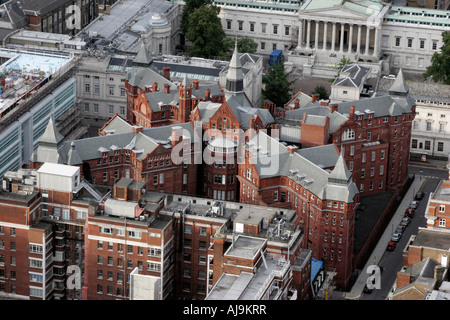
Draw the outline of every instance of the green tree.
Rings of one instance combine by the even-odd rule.
[[[292,72],[286,72],[283,58],[278,63],[274,63],[270,68],[268,74],[263,76],[263,83],[265,87],[262,91],[264,98],[268,99],[274,103],[278,107],[282,107],[291,99],[292,95],[292,86],[295,80],[289,80]]]
[[[351,64],[354,62],[351,59],[344,56],[343,56],[340,61],[337,68],[338,71],[336,76],[332,79],[330,79],[331,84],[332,83],[338,78],[339,78],[341,71],[347,64]]]
[[[443,42],[443,46],[440,48],[441,52],[434,53],[431,59],[431,66],[427,67],[426,71],[423,75],[425,79],[432,78],[436,83],[441,81],[448,86],[450,83],[450,32],[445,30],[442,34]]]
[[[189,29],[189,17],[195,10],[196,9],[201,7],[205,5],[209,5],[212,4],[212,0],[185,0],[185,5],[183,8],[181,23],[181,28],[184,34],[188,34],[187,33]]]
[[[320,99],[327,100],[329,99],[329,95],[327,90],[324,86],[318,85],[320,86],[316,86],[314,90],[313,90],[311,94],[318,94],[320,95]]]
[[[224,56],[224,45],[225,33],[222,28],[221,21],[218,15],[220,8],[210,5],[204,5],[194,10],[189,17],[189,28],[186,34],[187,39],[192,42],[192,46],[189,50],[189,54],[192,56],[207,58],[215,56]]]
[[[241,53],[248,53],[252,54],[256,53],[256,52],[258,45],[252,38],[245,36],[247,37],[241,37],[237,39],[238,52]],[[234,50],[235,44],[236,39],[231,37],[227,37],[224,42],[225,52],[226,50],[226,55],[231,58],[232,55]]]

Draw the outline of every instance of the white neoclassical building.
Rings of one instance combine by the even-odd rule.
[[[224,30],[228,36],[249,36],[258,43],[258,54],[268,56],[275,49],[283,50],[284,57],[301,69],[335,67],[344,56],[356,62],[368,64],[374,72],[389,73],[391,69],[397,70],[401,68],[407,71],[423,72],[430,63],[431,56],[442,47],[442,32],[450,29],[450,11],[396,6],[376,0],[305,0],[301,1],[287,0],[267,1],[255,0],[215,0],[215,4],[221,8],[220,16]]]

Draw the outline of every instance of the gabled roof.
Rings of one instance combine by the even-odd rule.
[[[363,83],[363,81],[371,69],[366,67],[361,66],[357,64],[351,64],[349,65],[345,65],[342,69],[338,78],[333,82],[333,86],[339,86],[354,87],[359,88]]]
[[[130,85],[143,89],[147,86],[152,86],[156,82],[161,89],[166,84],[170,86],[171,90],[176,89],[176,85],[171,82],[161,75],[153,70],[149,68],[134,67],[128,72],[127,79]]]
[[[246,148],[252,156],[252,160],[260,178],[269,178],[275,176],[285,176],[290,178],[323,200],[340,201],[352,203],[356,194],[358,194],[358,190],[354,182],[350,178],[346,184],[333,181],[331,171],[325,169],[320,159],[311,157],[307,158],[303,156],[301,152],[295,152],[291,154],[289,150],[277,140],[271,137],[262,131],[258,131],[258,133],[246,144]],[[338,159],[336,171],[333,176],[341,178],[347,176],[348,172],[343,161]],[[323,147],[314,147],[310,149],[322,148]],[[312,162],[319,159],[318,163]]]

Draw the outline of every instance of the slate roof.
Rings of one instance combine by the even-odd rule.
[[[366,67],[361,66],[357,64],[352,64],[350,65],[345,65],[342,69],[338,78],[333,82],[333,86],[339,86],[354,87],[359,88],[363,83],[363,81],[371,69]]]
[[[187,131],[194,141],[198,141],[198,137],[194,133],[194,129],[190,123],[179,124],[153,128],[144,128],[142,133],[136,133],[132,130],[132,126],[129,126],[130,132],[124,132],[125,127],[121,121],[111,121],[103,130],[114,132],[114,126],[117,125],[121,127],[122,133],[112,133],[102,136],[94,137],[71,141],[64,142],[59,152],[63,163],[67,163],[70,159],[70,155],[75,149],[78,154],[78,160],[85,161],[99,158],[102,151],[108,151],[110,155],[113,155],[113,151],[117,149],[130,149],[137,154],[137,159],[141,159],[156,149],[160,144],[165,147],[170,148],[170,139],[172,131],[172,127],[178,126]]]
[[[158,87],[161,88],[166,84],[170,85],[171,90],[176,89],[176,85],[158,73],[149,68],[134,67],[130,70],[128,74],[127,79],[131,86],[136,86],[143,89],[147,86],[151,86],[154,82],[158,83]]]
[[[311,161],[318,159],[304,157],[301,153],[295,152],[291,154],[286,147],[260,130],[245,146],[253,156],[253,160],[255,168],[262,179],[277,176],[284,176],[289,177],[323,200],[341,201],[351,203],[358,192],[357,187],[351,179],[351,175],[347,182],[335,181],[332,179],[347,177],[349,172],[343,159],[336,161],[334,171],[326,170],[320,165]]]
[[[273,117],[267,109],[258,108],[254,108],[250,103],[245,104],[245,106],[241,106],[234,96],[226,101],[231,110],[236,118],[241,124],[241,128],[246,129],[250,129],[250,119],[258,114],[262,121],[264,127],[271,123],[274,123],[275,121]],[[200,122],[208,123],[210,118],[214,115],[221,106],[221,103],[217,103],[202,101],[197,106],[194,111],[198,109],[200,114]]]

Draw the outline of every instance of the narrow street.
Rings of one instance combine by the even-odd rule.
[[[381,274],[381,282],[380,289],[375,289],[369,294],[363,292],[359,300],[386,300],[395,282],[397,273],[401,270],[402,266],[403,251],[411,236],[418,233],[418,227],[426,227],[425,211],[430,193],[434,192],[440,180],[441,179],[448,179],[448,172],[449,171],[437,168],[427,167],[409,166],[409,173],[419,175],[425,182],[420,190],[413,190],[413,194],[421,191],[425,193],[424,197],[416,210],[415,214],[410,223],[407,227],[395,250],[391,252],[385,251],[381,258],[377,263],[383,270]],[[398,225],[391,225],[391,229],[394,230]]]

